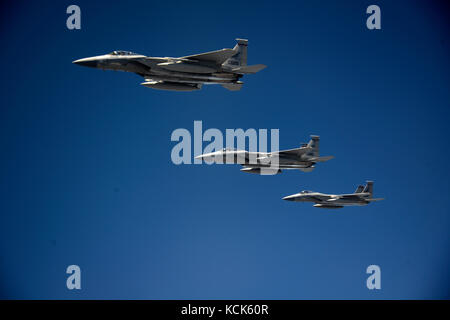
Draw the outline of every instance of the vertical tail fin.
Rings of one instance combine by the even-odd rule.
[[[356,189],[354,193],[356,194],[357,193],[362,193],[365,187],[366,186],[359,185]]]
[[[373,181],[367,181],[367,183],[363,191],[364,193],[368,193],[370,194],[370,198],[372,198],[373,194]]]
[[[248,40],[244,39],[236,39],[237,43],[233,49],[234,50],[238,52],[235,55],[228,59],[223,63],[223,66],[226,66],[234,68],[244,66],[248,65],[247,64],[247,52]]]
[[[311,139],[307,145],[307,147],[311,147],[312,149],[312,151],[307,154],[310,156],[315,157],[319,157],[319,142],[320,138],[319,136],[311,135]]]

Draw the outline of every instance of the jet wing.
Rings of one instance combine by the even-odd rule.
[[[214,63],[219,65],[226,61],[228,59],[235,55],[237,53],[235,50],[231,49],[220,49],[222,50],[218,50],[204,53],[187,56],[181,57],[181,59],[187,59]]]
[[[286,156],[299,156],[305,153],[312,151],[312,148],[310,147],[303,147],[301,148],[291,149],[274,152],[271,152],[271,155]]]
[[[330,201],[329,196],[325,195],[323,195],[317,196],[319,195],[314,195],[312,196],[308,196],[313,200],[314,200],[318,203],[323,203],[329,201]]]

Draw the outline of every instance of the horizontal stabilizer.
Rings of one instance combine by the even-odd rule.
[[[334,158],[334,156],[326,156],[324,157],[316,157],[308,159],[309,160],[315,162],[325,162],[330,160]]]
[[[365,199],[365,200],[370,202],[373,201],[380,201],[385,199],[383,198],[373,198],[369,199]]]
[[[242,66],[237,68],[232,69],[232,72],[242,74],[251,74],[256,73],[266,68],[266,65],[261,64],[257,64],[257,65],[246,66]]]
[[[239,83],[226,83],[222,84],[222,88],[223,87],[231,91],[239,91],[242,87],[243,83],[241,82]]]

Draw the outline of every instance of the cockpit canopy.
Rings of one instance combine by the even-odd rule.
[[[110,53],[110,55],[123,56],[131,55],[135,55],[137,54],[129,51],[125,51],[117,50],[119,51],[114,51]]]
[[[308,190],[304,190],[300,192],[303,194],[313,193],[313,191]]]

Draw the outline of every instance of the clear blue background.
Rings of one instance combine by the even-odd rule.
[[[435,1],[226,1],[144,1],[76,1],[82,12],[82,30],[73,31],[66,29],[66,9],[73,1],[2,2],[0,24],[1,49],[0,180],[0,298],[61,299],[121,298],[132,299],[383,299],[450,298],[449,177],[449,33],[448,5]],[[280,148],[291,148],[308,141],[310,133],[321,135],[321,153],[337,157],[309,173],[290,171],[273,177],[242,174],[237,166],[173,165],[170,159],[172,130],[179,128],[193,129],[193,120],[202,120],[204,128],[280,128]],[[141,78],[133,74],[100,71],[71,64],[74,59],[127,49],[150,56],[180,56],[234,46],[236,37],[249,38],[249,64],[265,63],[269,68],[245,78],[242,91],[233,93],[219,86],[205,86],[201,91],[188,93],[156,91],[140,86]],[[367,179],[374,179],[375,196],[387,199],[364,207],[352,207],[330,211],[315,209],[309,204],[284,202],[281,197],[306,189],[332,193],[351,192]],[[370,292],[366,287],[366,268],[375,263],[382,269],[382,290]],[[74,263],[82,269],[82,291],[67,290],[65,268]],[[382,31],[369,31],[366,27],[366,7],[378,3],[382,14]]]

